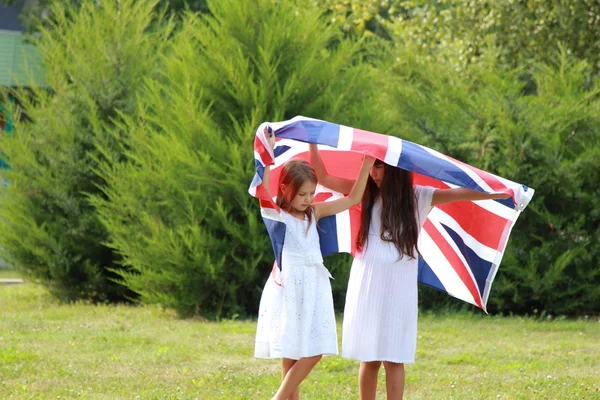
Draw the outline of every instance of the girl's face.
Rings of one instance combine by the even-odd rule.
[[[372,179],[373,179],[377,186],[379,188],[384,175],[384,165],[385,164],[381,163],[380,164],[376,164],[371,167],[370,171],[370,175]]]
[[[304,212],[307,208],[307,207],[311,205],[313,201],[316,189],[316,184],[311,182],[306,182],[302,185],[301,185],[295,197],[290,201],[292,208],[300,212]]]

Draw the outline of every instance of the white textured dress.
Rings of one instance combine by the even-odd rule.
[[[331,275],[323,264],[316,222],[314,218],[306,234],[309,219],[301,220],[282,210],[281,214],[286,224],[286,233],[282,256],[282,269],[279,283],[271,275],[266,284],[260,301],[255,348],[255,358],[287,358],[296,360],[317,355],[338,355],[338,346],[332,292],[330,281]]]
[[[348,284],[344,314],[342,344],[342,356],[360,361],[387,361],[399,363],[414,363],[416,347],[418,306],[417,278],[418,274],[418,259],[405,256],[399,260],[399,254],[393,243],[380,240],[382,203],[380,197],[373,206],[371,221],[366,245],[362,252],[356,255],[352,265]],[[417,201],[417,222],[421,228],[430,210],[433,193],[436,189],[432,187],[415,186],[415,193]]]

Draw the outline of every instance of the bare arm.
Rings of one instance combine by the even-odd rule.
[[[313,144],[309,144],[311,163],[315,169],[320,184],[339,193],[348,194],[352,189],[355,183],[354,181],[339,177],[329,175],[323,163],[318,151],[317,145]]]
[[[500,193],[485,193],[464,188],[457,188],[453,189],[438,189],[433,194],[431,206],[434,206],[457,201],[470,201],[494,199],[505,199],[510,197],[510,194]]]
[[[364,192],[369,174],[369,170],[375,161],[375,157],[365,156],[359,175],[352,188],[348,196],[334,201],[317,203],[313,205],[315,211],[315,215],[317,219],[339,213],[348,209],[360,203]]]
[[[265,166],[264,169],[262,181],[262,184],[271,199],[273,197],[270,191],[270,185],[269,187],[270,177],[270,166]]]
[[[273,197],[270,191],[270,185],[269,187],[270,179],[270,164],[264,167],[263,177],[262,180],[262,184],[269,195],[270,199]],[[269,132],[267,127],[264,128],[264,133],[267,139],[269,145],[273,150],[275,147],[275,136],[273,132]]]

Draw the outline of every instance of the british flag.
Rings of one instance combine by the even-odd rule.
[[[505,250],[509,235],[519,215],[533,198],[533,189],[475,168],[429,148],[396,137],[374,133],[307,117],[298,116],[288,121],[262,123],[257,129],[254,144],[256,173],[248,192],[260,200],[261,213],[272,243],[277,265],[281,266],[281,257],[285,235],[285,225],[279,214],[279,209],[261,183],[265,166],[271,166],[270,192],[275,195],[281,168],[285,162],[293,158],[310,159],[308,143],[316,144],[329,174],[355,180],[360,169],[363,154],[372,155],[388,164],[413,172],[414,184],[444,188],[462,187],[483,192],[508,193],[511,197],[505,200],[463,201],[433,207],[422,227],[419,237],[419,282],[433,287],[485,310],[491,287]],[[354,253],[360,218],[360,209],[356,208],[319,220],[320,245],[323,256],[339,252]],[[318,185],[315,201],[330,201],[344,195]],[[276,136],[276,147],[271,151],[263,131],[266,126],[271,127]]]

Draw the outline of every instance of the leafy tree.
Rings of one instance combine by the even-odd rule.
[[[1,187],[0,217],[2,257],[22,270],[25,274],[46,284],[56,296],[63,300],[90,299],[96,301],[124,299],[129,291],[113,280],[117,258],[111,249],[105,245],[108,236],[87,196],[98,192],[104,181],[96,172],[95,142],[106,137],[108,131],[119,118],[118,110],[129,115],[135,115],[137,108],[136,97],[144,80],[156,72],[157,61],[168,36],[169,26],[150,31],[150,27],[157,28],[161,16],[155,13],[153,1],[124,0],[118,3],[108,0],[103,0],[78,7],[56,2],[51,8],[52,16],[37,42],[47,73],[46,81],[52,90],[31,86],[31,91],[18,90],[16,96],[23,106],[17,110],[28,118],[15,118],[14,134],[2,137],[0,145],[12,170],[0,171],[9,184]],[[117,137],[111,145],[117,149]]]
[[[489,50],[500,59],[501,64],[512,68],[539,62],[552,63],[559,44],[563,45],[567,53],[579,59],[587,60],[595,74],[600,70],[600,43],[597,39],[600,35],[600,3],[593,0],[578,0],[566,2],[561,0],[523,0],[519,1],[475,0],[444,0],[442,1],[405,1],[400,4],[408,10],[406,16],[400,15],[392,29],[404,43],[411,43],[428,52],[433,59],[442,56],[456,69],[461,70],[471,63],[478,62],[483,54]]]
[[[291,0],[246,2],[221,0],[208,2],[212,12],[203,16],[188,15],[173,38],[159,76],[147,82],[145,92],[139,99],[140,111],[116,131],[128,132],[125,148],[126,162],[118,163],[120,151],[113,154],[100,145],[106,161],[100,168],[107,183],[104,195],[93,198],[110,236],[110,244],[123,258],[123,264],[132,269],[120,273],[128,287],[139,293],[142,301],[175,308],[181,316],[198,315],[209,318],[253,314],[258,307],[260,292],[271,270],[274,257],[256,200],[247,193],[255,168],[252,153],[255,129],[264,120],[282,120],[299,114],[347,123],[376,126],[375,77],[370,67],[362,62],[362,43],[342,40],[337,29],[327,24],[320,9],[305,7],[304,2]],[[348,264],[327,261],[333,273],[339,272],[336,290],[343,293]]]
[[[405,15],[407,10],[402,6],[403,0],[326,0],[324,1],[315,1],[314,4],[326,9],[326,14],[332,24],[342,30],[345,35],[352,37],[360,37],[364,35],[376,35],[386,39],[390,40],[391,36],[389,30],[389,26],[394,19],[399,17]]]
[[[536,64],[532,74],[536,90],[534,95],[523,89],[526,84],[520,78],[521,70],[507,71],[496,67],[493,60],[473,66],[466,77],[405,49],[400,51],[391,69],[393,86],[390,90],[390,101],[395,114],[385,115],[390,119],[397,117],[397,124],[419,141],[470,164],[535,188],[536,195],[515,226],[489,300],[489,309],[496,312],[532,313],[536,310],[558,314],[576,314],[600,311],[600,290],[597,283],[600,278],[600,217],[598,180],[600,143],[600,87],[596,80],[590,80],[591,66],[585,61],[575,59],[564,50],[556,53],[552,64]],[[425,308],[434,306],[440,296],[423,296]]]

